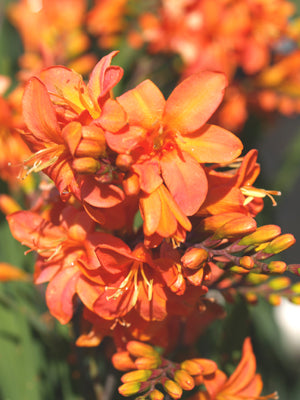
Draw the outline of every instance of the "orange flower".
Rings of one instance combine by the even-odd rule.
[[[130,171],[138,176],[141,193],[140,207],[145,218],[144,223],[144,231],[147,236],[159,231],[163,237],[172,236],[181,226],[186,230],[190,230],[190,224],[184,216],[190,216],[196,213],[206,197],[207,191],[207,181],[205,172],[201,164],[219,162],[229,162],[240,154],[242,147],[241,141],[229,132],[219,127],[206,123],[221,102],[226,84],[226,80],[223,74],[207,72],[192,76],[184,81],[174,90],[166,102],[158,88],[150,81],[144,81],[134,89],[127,92],[116,99],[126,111],[129,126],[119,131],[105,133],[108,146],[118,153],[130,155],[132,160],[129,165]],[[171,224],[169,228],[163,232],[161,221],[167,219],[163,212],[169,207],[165,199],[169,192],[181,212],[170,210],[174,216],[170,219],[180,222]],[[151,203],[155,196],[161,204],[156,211],[151,207]]]
[[[28,148],[17,131],[17,126],[13,112],[13,108],[8,100],[4,98],[0,94],[0,146],[1,150],[0,159],[0,178],[9,183],[11,189],[15,189],[20,185],[20,181],[17,179],[20,172],[23,159],[29,156],[30,152]]]
[[[229,379],[222,371],[217,370],[215,374],[210,377],[204,377],[204,385],[206,386],[207,392],[198,392],[188,400],[228,400],[226,399],[242,400],[246,399],[253,400],[257,400],[278,399],[277,394],[275,393],[265,396],[260,396],[263,386],[260,374],[256,374],[256,362],[251,343],[250,338],[246,338],[243,347],[242,358],[239,364]]]
[[[126,0],[96,0],[94,7],[90,11],[87,16],[87,25],[89,32],[96,36],[99,36],[99,46],[106,48],[112,48],[116,43],[118,36],[124,29],[125,21],[124,17],[125,11],[128,1]]]
[[[7,217],[11,231],[14,237],[22,243],[39,254],[35,267],[34,280],[38,284],[50,281],[46,291],[46,299],[50,312],[63,324],[69,322],[73,314],[75,293],[88,308],[92,309],[93,303],[97,298],[105,284],[99,275],[94,272],[100,266],[94,251],[97,244],[105,242],[117,246],[121,241],[106,233],[94,232],[94,224],[83,211],[79,211],[68,205],[59,216],[59,225],[55,225],[50,221],[43,218],[37,213],[30,211],[20,211],[12,214]]]
[[[115,52],[101,59],[92,72],[89,83],[85,85],[80,75],[64,67],[55,67],[44,70],[40,75],[41,80],[35,77],[30,80],[25,88],[23,100],[23,110],[24,120],[28,130],[24,132],[24,137],[34,152],[33,156],[25,161],[25,165],[32,165],[29,171],[44,171],[55,183],[61,195],[66,197],[72,193],[79,199],[84,198],[86,203],[100,207],[110,207],[114,206],[124,199],[123,191],[110,182],[115,178],[106,179],[107,163],[101,164],[100,158],[105,158],[106,146],[101,122],[105,117],[105,112],[107,108],[116,112],[122,108],[110,98],[110,90],[121,79],[122,71],[120,67],[110,66],[111,59],[117,53]],[[88,176],[92,174],[92,180]]]
[[[104,291],[94,304],[94,309],[97,314],[106,319],[113,319],[124,316],[131,310],[135,308],[142,317],[148,321],[152,320],[157,321],[163,320],[167,315],[166,304],[169,292],[168,287],[175,292],[179,289],[176,283],[178,279],[179,272],[175,262],[171,259],[165,258],[152,259],[150,251],[146,249],[143,245],[139,245],[132,251],[124,244],[119,249],[113,246],[101,244],[97,247],[96,252],[102,268],[102,273],[105,274],[107,285]]]
[[[70,63],[76,62],[78,67],[81,58],[81,73],[87,73],[94,66],[96,61],[94,56],[88,55],[78,58],[89,46],[89,38],[84,32],[82,28],[86,6],[86,0],[42,0],[38,1],[26,0],[21,0],[11,5],[8,10],[9,17],[20,33],[23,41],[25,52],[20,60],[22,69],[21,74],[22,79],[27,79],[44,68],[55,64],[68,65],[71,67]]]

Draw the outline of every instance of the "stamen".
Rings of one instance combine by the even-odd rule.
[[[241,187],[240,189],[243,195],[247,196],[243,204],[245,206],[251,202],[254,198],[262,198],[266,197],[266,196],[270,198],[272,202],[272,205],[276,207],[277,203],[274,198],[273,195],[280,196],[282,192],[278,191],[274,191],[251,187]]]

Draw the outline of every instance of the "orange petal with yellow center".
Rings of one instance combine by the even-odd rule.
[[[218,126],[208,124],[192,134],[177,138],[177,142],[181,149],[189,153],[200,163],[220,163],[229,162],[239,156],[243,148],[242,142],[232,133]]]
[[[162,174],[164,181],[175,201],[184,214],[189,216],[195,214],[205,199],[208,188],[206,175],[203,169],[196,160],[187,153],[183,152],[179,156],[176,150],[175,151],[163,153],[160,162],[162,170]]]
[[[224,74],[212,72],[202,72],[191,76],[186,79],[175,88],[166,102],[165,110],[163,118],[164,124],[167,128],[173,132],[179,132],[184,135],[194,132],[204,125],[218,107],[223,98],[225,88],[227,85],[227,80]]]
[[[62,137],[60,135],[60,130],[58,124],[54,107],[50,100],[49,95],[45,86],[40,80],[35,77],[33,77],[28,83],[25,88],[23,98],[23,113],[24,121],[30,131],[38,141],[41,141],[40,146],[43,142],[50,143],[52,142],[57,143],[63,143]]]
[[[51,67],[44,70],[40,73],[40,78],[44,83],[51,96],[52,101],[57,105],[61,105],[67,109],[71,109],[75,114],[79,114],[87,108],[92,114],[93,112],[95,117],[99,116],[100,110],[98,106],[90,97],[86,86],[81,75],[70,69],[62,66],[54,66],[56,67]]]
[[[126,92],[121,96],[116,98],[125,110],[128,116],[129,123],[133,125],[138,125],[148,130],[152,130],[158,127],[158,124],[161,120],[165,104],[165,100],[162,94],[156,85],[151,80],[145,80],[135,88]]]

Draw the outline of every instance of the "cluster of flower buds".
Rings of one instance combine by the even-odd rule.
[[[123,383],[119,388],[119,392],[125,396],[130,396],[134,394],[143,394],[139,398],[155,400],[160,400],[164,399],[164,394],[155,387],[160,384],[172,399],[180,399],[184,390],[189,391],[194,389],[195,385],[199,385],[203,383],[205,377],[214,375],[217,370],[217,364],[211,360],[198,358],[187,360],[180,363],[175,363],[168,360],[161,356],[158,351],[151,346],[147,344],[135,341],[129,341],[126,346],[126,351],[115,353],[112,359],[113,365],[119,370],[123,371],[134,370],[123,375],[121,379]]]
[[[134,395],[138,395],[140,400],[162,400],[165,398],[163,393],[156,386],[162,387],[167,394],[173,399],[181,399],[183,394],[183,390],[188,391],[194,390],[194,394],[188,400],[219,400],[232,398],[239,400],[246,399],[257,400],[278,399],[277,392],[266,396],[260,396],[263,387],[260,375],[256,374],[256,361],[252,350],[252,346],[249,338],[246,338],[243,347],[243,352],[241,360],[235,371],[229,379],[226,376],[218,367],[214,361],[202,358],[196,358],[190,359],[177,363],[171,361],[161,356],[158,351],[151,346],[147,344],[135,341],[128,342],[125,351],[115,353],[112,359],[113,364],[116,369],[123,371],[131,371],[124,374],[121,379],[123,383],[119,388],[119,392],[126,397]],[[203,390],[203,385],[206,390]]]

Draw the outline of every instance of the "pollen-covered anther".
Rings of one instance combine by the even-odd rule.
[[[251,202],[255,198],[263,198],[267,196],[271,199],[273,207],[274,206],[278,205],[273,196],[280,196],[282,192],[278,191],[261,189],[262,188],[257,188],[244,186],[240,188],[242,194],[247,197],[246,198],[243,204],[245,206]]]

